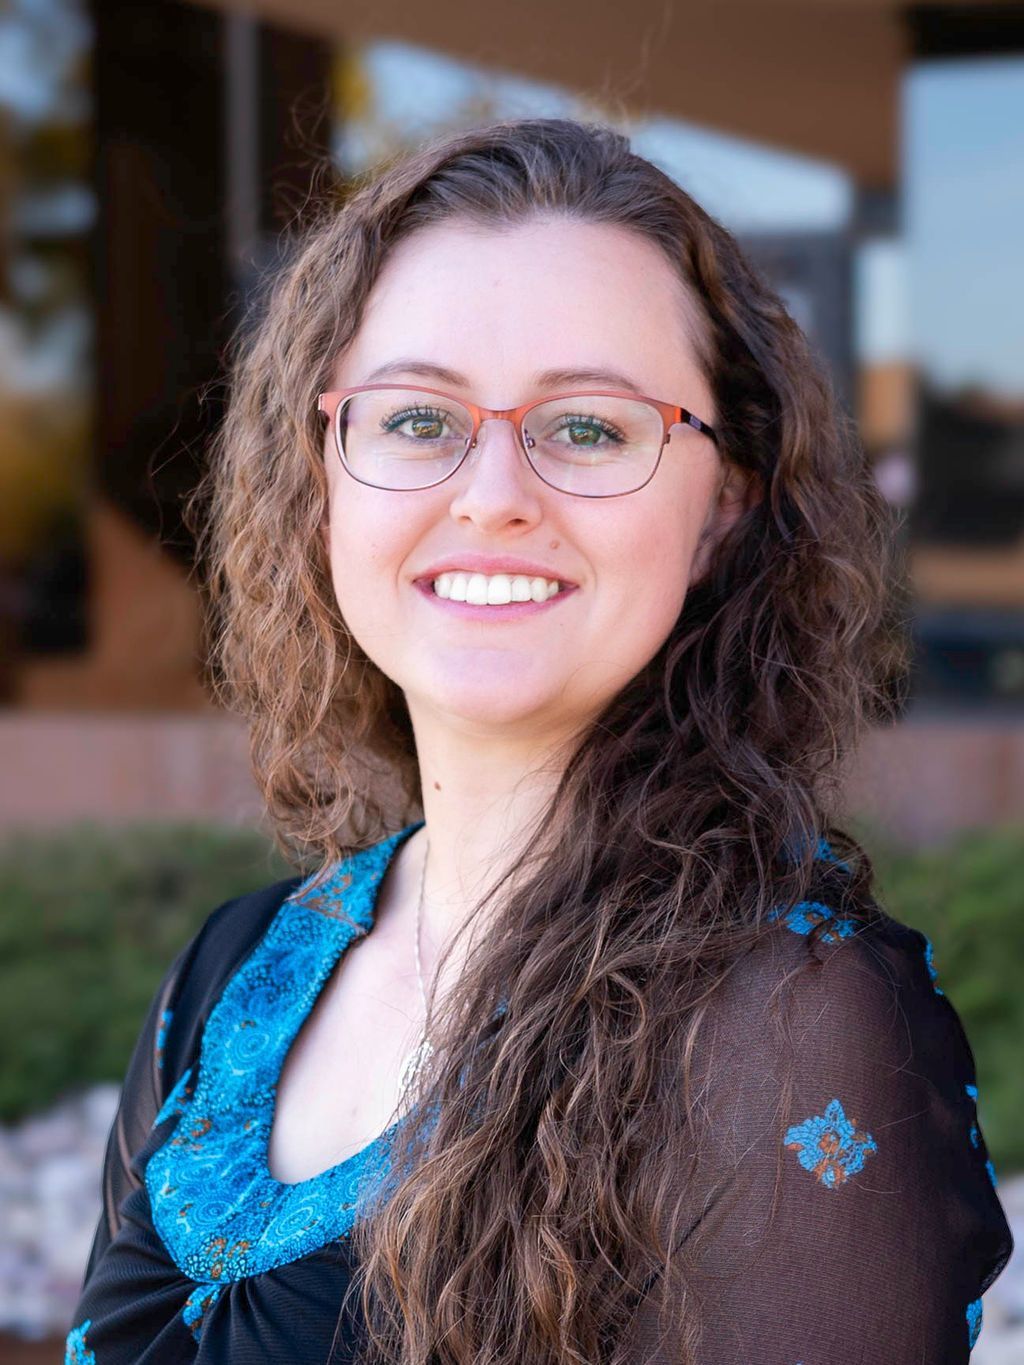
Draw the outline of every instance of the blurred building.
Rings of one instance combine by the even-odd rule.
[[[11,0],[0,19],[0,587],[0,825],[153,814],[251,819],[257,807],[246,773],[243,736],[209,704],[202,686],[200,612],[181,509],[222,409],[222,349],[316,183],[339,181],[427,133],[494,115],[563,113],[611,119],[741,237],[825,355],[890,500],[904,508],[916,595],[916,666],[905,720],[866,750],[851,777],[851,799],[915,839],[1024,812],[1024,281],[1019,241],[1024,195],[1024,5],[898,5],[889,0],[706,0],[669,7],[645,0],[631,6],[529,1],[497,12],[461,0],[345,7],[322,0],[205,0]]]

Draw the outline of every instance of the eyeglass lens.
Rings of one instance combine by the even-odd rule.
[[[626,397],[577,394],[568,399],[554,399],[540,404],[527,413],[524,423],[525,451],[536,473],[551,486],[567,492],[600,497],[634,490],[647,482],[656,466],[665,431],[659,411],[645,402]],[[355,394],[340,405],[337,417],[337,436],[341,455],[354,477],[379,487],[398,490],[428,487],[446,478],[462,459],[473,430],[471,412],[456,400],[411,390],[379,389]]]

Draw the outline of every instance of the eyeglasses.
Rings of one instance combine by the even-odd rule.
[[[639,490],[654,476],[673,424],[686,424],[718,444],[718,437],[710,426],[684,408],[657,400],[612,390],[552,395],[509,410],[489,410],[437,390],[412,386],[389,384],[348,388],[319,394],[317,409],[331,422],[338,454],[350,476],[367,485],[393,491],[419,490],[434,486],[453,476],[477,441],[483,420],[511,420],[528,463],[545,484],[562,492],[589,497],[618,496]]]

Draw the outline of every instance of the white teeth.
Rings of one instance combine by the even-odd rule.
[[[557,594],[559,590],[558,580],[520,575],[497,574],[489,576],[478,573],[469,574],[457,571],[446,571],[433,581],[434,592],[441,598],[478,605],[503,605],[513,602],[534,601],[540,603]]]
[[[488,586],[486,577],[482,574],[474,574],[469,577],[467,585],[466,600],[468,604],[487,605]]]

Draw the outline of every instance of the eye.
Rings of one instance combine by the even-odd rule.
[[[566,433],[570,444],[581,448],[594,448],[604,438],[617,445],[623,441],[624,435],[620,430],[601,418],[579,414],[566,414],[561,417],[552,437],[561,432]]]
[[[405,408],[381,418],[380,427],[383,433],[405,435],[417,441],[438,440],[453,433],[446,430],[451,420],[451,414],[439,409],[425,406],[418,406],[414,408]]]

